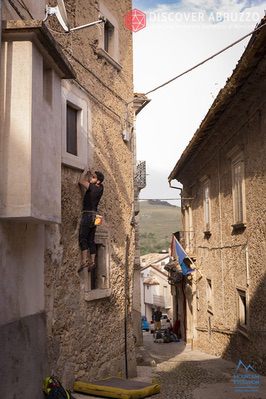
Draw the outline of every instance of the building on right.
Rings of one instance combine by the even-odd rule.
[[[183,184],[182,199],[183,229],[179,236],[184,249],[195,261],[196,266],[200,269],[202,277],[196,272],[187,284],[191,286],[192,294],[185,298],[188,311],[183,313],[189,318],[189,322],[184,322],[188,329],[187,333],[194,346],[204,351],[236,361],[240,360],[253,366],[259,372],[266,373],[266,176],[266,17],[259,23],[261,28],[253,34],[239,62],[225,86],[219,93],[203,121],[174,167],[169,177],[169,182],[176,179]]]

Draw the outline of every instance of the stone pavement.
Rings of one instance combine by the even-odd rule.
[[[266,399],[266,377],[260,377],[259,391],[255,393],[239,393],[235,392],[235,386],[232,380],[236,367],[234,363],[222,359],[196,350],[191,350],[190,346],[185,346],[183,342],[163,344],[154,343],[152,335],[148,333],[144,333],[144,351],[147,355],[147,361],[143,355],[144,364],[153,360],[157,363],[157,366],[152,368],[151,376],[153,380],[160,383],[161,387],[161,393],[152,397],[155,399],[253,399]],[[142,365],[138,369],[139,375],[147,373],[146,367],[141,371]]]
[[[260,377],[259,391],[255,393],[236,393],[232,378],[236,368],[234,363],[226,361],[214,356],[206,354],[197,350],[191,350],[190,346],[186,346],[183,342],[175,343],[154,343],[152,334],[144,332],[144,346],[139,348],[138,359],[138,363],[143,365],[138,366],[138,376],[134,379],[147,382],[155,382],[161,384],[161,393],[153,396],[152,399],[266,399],[266,377]],[[92,396],[74,394],[76,399],[92,398]]]

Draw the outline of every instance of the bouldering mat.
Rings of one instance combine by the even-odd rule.
[[[138,399],[147,397],[160,392],[160,384],[150,384],[133,380],[127,380],[116,378],[111,378],[105,380],[94,382],[88,382],[76,381],[74,384],[74,391],[80,393],[102,397],[110,398],[129,399]]]

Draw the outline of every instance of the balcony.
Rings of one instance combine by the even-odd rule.
[[[136,166],[135,183],[135,187],[139,190],[140,190],[146,187],[146,161],[138,161]]]

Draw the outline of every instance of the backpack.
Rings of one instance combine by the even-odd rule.
[[[161,332],[157,332],[156,335],[156,339],[160,339],[163,338],[163,337]]]
[[[43,391],[45,394],[47,399],[74,399],[69,390],[66,390],[62,385],[58,378],[54,376],[49,376],[44,379],[43,386]]]

